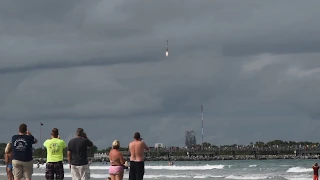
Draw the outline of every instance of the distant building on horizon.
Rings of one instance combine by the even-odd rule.
[[[186,131],[185,134],[185,145],[189,150],[192,146],[196,145],[196,133],[193,131]]]
[[[155,147],[156,149],[159,148],[164,148],[164,147],[163,143],[155,143]]]

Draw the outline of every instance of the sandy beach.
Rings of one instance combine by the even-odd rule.
[[[33,175],[32,180],[43,180],[46,178],[39,176],[34,176]],[[5,176],[0,176],[0,180],[7,180],[7,177]],[[66,177],[63,179],[68,180],[72,180],[72,178],[70,177]],[[90,179],[100,180],[104,180],[106,179],[102,179],[98,178],[100,179],[96,178],[92,178]]]
[[[34,180],[43,180],[46,178],[38,176],[35,176],[31,178]],[[0,180],[7,180],[7,177],[5,176],[0,176]],[[63,178],[66,180],[72,180],[72,178],[66,177],[68,178]]]

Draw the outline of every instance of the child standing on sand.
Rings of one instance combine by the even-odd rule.
[[[5,150],[4,158],[6,165],[6,171],[8,179],[9,180],[13,180],[13,176],[12,169],[13,171],[12,160],[12,147],[11,143],[7,143]]]

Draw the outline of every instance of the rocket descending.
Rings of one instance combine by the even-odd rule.
[[[167,40],[166,53],[166,57],[168,57],[168,40]]]

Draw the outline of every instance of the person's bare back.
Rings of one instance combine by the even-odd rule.
[[[145,143],[140,136],[140,133],[136,132],[134,136],[134,140],[129,144],[130,157],[130,161],[140,162],[144,161],[144,149],[149,150],[148,146]]]
[[[139,162],[144,161],[144,150],[147,149],[148,151],[148,148],[146,144],[142,141],[138,140],[136,140],[132,141],[129,145],[130,155],[131,155],[130,157],[130,161],[134,161]]]

